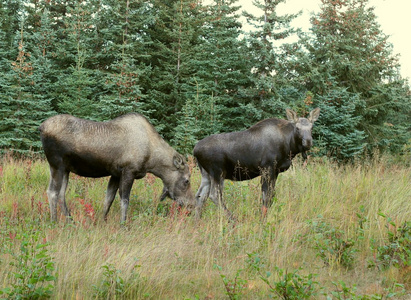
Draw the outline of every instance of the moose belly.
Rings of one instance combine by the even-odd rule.
[[[114,175],[111,167],[109,162],[102,160],[102,159],[92,155],[82,154],[83,155],[73,154],[69,154],[64,158],[64,162],[66,167],[69,171],[81,176],[88,177],[92,177],[96,178],[99,177],[103,177],[111,175]]]
[[[260,173],[260,169],[257,165],[247,164],[243,162],[241,163],[237,161],[236,163],[233,162],[225,165],[225,178],[230,180],[237,181],[241,181],[248,180],[252,179],[261,175]]]

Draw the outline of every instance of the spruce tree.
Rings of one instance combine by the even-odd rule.
[[[35,151],[40,149],[40,143],[38,135],[38,127],[42,121],[50,115],[51,100],[47,95],[47,84],[44,80],[44,75],[50,67],[47,61],[39,52],[29,51],[26,45],[31,40],[40,42],[37,37],[28,32],[26,24],[27,20],[24,10],[20,15],[20,29],[15,36],[15,40],[18,50],[18,54],[14,61],[11,62],[11,67],[6,73],[4,82],[4,90],[0,99],[0,116],[2,120],[0,134],[0,148],[6,148],[18,152],[25,153],[30,150]]]
[[[15,75],[12,69],[12,64],[18,55],[19,51],[18,47],[15,42],[16,32],[20,32],[21,25],[18,18],[22,5],[22,1],[18,0],[10,0],[8,1],[2,1],[2,5],[0,7],[0,83],[1,90],[0,97],[0,150],[6,148],[11,144],[10,140],[13,136],[13,120],[8,117],[15,113],[15,105],[10,103],[15,95],[15,90],[13,86],[15,79]]]
[[[209,17],[204,24],[201,31],[202,42],[195,47],[196,57],[195,64],[196,74],[196,79],[202,88],[207,91],[209,96],[218,113],[221,131],[230,131],[244,129],[260,119],[259,111],[253,104],[249,102],[246,91],[251,84],[249,74],[251,68],[247,62],[249,61],[249,56],[247,52],[245,41],[241,39],[242,31],[242,25],[239,20],[238,11],[240,7],[236,5],[237,0],[215,0],[207,9]]]
[[[388,37],[381,31],[372,7],[368,7],[368,0],[350,0],[344,1],[322,0],[321,11],[312,17],[311,35],[301,41],[307,51],[296,51],[297,58],[294,62],[294,68],[300,76],[294,81],[300,81],[299,89],[311,92],[314,96],[314,105],[322,107],[322,112],[318,127],[319,137],[323,142],[324,150],[341,159],[349,159],[366,151],[371,152],[377,147],[383,148],[392,145],[398,148],[398,143],[404,142],[405,132],[401,134],[402,124],[396,123],[392,116],[398,116],[409,111],[409,102],[408,88],[398,74],[399,66],[397,57],[392,54],[392,45],[388,43]],[[336,120],[336,111],[341,116]]]
[[[17,49],[15,46],[15,36],[16,32],[20,30],[20,24],[19,13],[22,12],[24,5],[24,0],[2,0],[0,8],[0,51],[2,51],[1,55],[0,60],[14,60],[17,55]]]
[[[191,63],[194,56],[199,55],[195,51],[196,44],[201,42],[198,33],[199,29],[202,25],[202,17],[200,13],[202,8],[201,1],[185,0],[179,0],[157,1],[153,1],[153,15],[156,22],[150,26],[146,32],[154,42],[149,47],[151,72],[148,84],[146,86],[147,96],[150,101],[150,107],[153,112],[151,115],[155,122],[157,128],[167,140],[174,140],[177,145],[179,140],[175,137],[175,129],[182,121],[180,118],[180,112],[185,105],[190,92],[187,93],[194,78],[196,70],[195,66]]]
[[[150,9],[147,3],[140,0],[127,0],[126,3],[116,1],[106,0],[98,11],[96,18],[96,26],[95,33],[101,40],[105,41],[96,52],[104,59],[103,69],[110,70],[104,74],[101,81],[102,89],[99,99],[99,105],[100,109],[97,114],[99,119],[109,119],[130,112],[139,112],[149,118],[149,106],[145,101],[145,97],[142,90],[142,83],[145,77],[149,76],[150,68],[145,64],[149,59],[150,54],[144,54],[147,46],[149,42],[143,32],[147,25],[151,24],[150,14]],[[110,59],[108,59],[105,54],[110,54]]]
[[[177,73],[176,84],[178,88],[178,111],[174,114],[176,126],[173,128],[171,142],[178,147],[181,152],[187,153],[191,153],[196,142],[203,137],[221,131],[221,126],[218,109],[215,103],[215,99],[212,92],[208,88],[207,79],[204,75],[203,60],[202,51],[207,51],[202,47],[207,43],[205,29],[208,25],[211,18],[210,7],[205,5],[200,1],[180,1],[177,7],[177,13],[174,23],[177,25],[173,35],[175,40],[174,47],[177,54]]]
[[[67,7],[67,11],[64,17],[65,37],[60,37],[60,42],[58,56],[62,60],[59,62],[60,68],[59,77],[56,83],[56,90],[58,91],[57,106],[58,112],[72,114],[79,117],[90,117],[97,108],[96,103],[96,95],[98,95],[98,82],[97,73],[92,69],[93,47],[94,36],[93,33],[94,22],[93,17],[94,9],[93,2],[76,0],[71,5]]]
[[[257,107],[264,111],[264,116],[269,117],[276,115],[284,116],[284,108],[288,107],[291,100],[289,96],[290,88],[289,84],[284,75],[287,70],[285,63],[292,55],[284,49],[288,49],[296,44],[285,43],[286,39],[299,32],[291,26],[291,22],[297,17],[299,13],[282,15],[278,15],[278,6],[287,1],[283,0],[257,0],[252,2],[258,10],[260,14],[256,15],[246,12],[242,13],[246,17],[248,24],[253,27],[247,36],[247,41],[250,57],[252,70],[251,75],[253,83],[253,88],[249,89],[250,97]]]
[[[207,88],[206,90],[196,78],[193,78],[192,82],[184,85],[183,90],[186,100],[186,101],[181,110],[177,114],[177,125],[173,131],[174,136],[170,141],[183,153],[191,153],[195,145],[198,141],[206,136],[220,132],[223,129],[221,123],[221,114],[213,96],[209,94]]]

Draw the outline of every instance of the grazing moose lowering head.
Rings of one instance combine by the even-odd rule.
[[[195,201],[190,184],[190,174],[188,166],[183,156],[178,153],[164,141],[149,122],[142,115],[131,113],[106,122],[97,122],[81,119],[68,115],[56,115],[46,120],[40,125],[41,139],[44,151],[49,164],[51,177],[47,193],[50,207],[51,219],[57,222],[57,204],[60,200],[62,211],[67,217],[71,217],[65,201],[65,194],[70,172],[86,177],[98,177],[111,176],[108,185],[104,208],[104,218],[106,218],[118,190],[121,200],[121,222],[125,222],[131,189],[134,180],[143,178],[147,173],[151,173],[161,178],[168,196],[175,200],[179,205],[184,206],[190,211],[194,208]]]
[[[200,187],[196,195],[196,215],[200,217],[204,202],[209,196],[216,205],[221,205],[229,217],[233,218],[232,214],[226,207],[222,199],[223,186],[225,178],[235,181],[249,180],[261,175],[261,181],[263,212],[271,205],[274,194],[275,184],[279,173],[287,170],[291,165],[291,161],[298,153],[302,153],[303,157],[307,157],[306,153],[313,145],[311,132],[313,123],[319,118],[320,109],[316,108],[310,113],[308,118],[299,118],[293,110],[286,110],[288,121],[274,118],[264,120],[244,131],[218,134],[209,136],[198,142],[194,148],[194,156],[200,169],[202,176]]]

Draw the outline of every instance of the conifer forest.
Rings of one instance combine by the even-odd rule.
[[[340,161],[345,161],[377,151],[409,156],[411,99],[409,82],[400,75],[400,65],[388,36],[384,33],[368,0],[321,0],[320,11],[312,16],[308,33],[292,26],[292,21],[300,14],[299,7],[283,15],[277,14],[278,6],[286,0],[258,0],[254,12],[244,12],[236,0],[2,0],[0,10],[0,149],[23,153],[41,152],[38,125],[52,115],[65,113],[93,120],[107,120],[129,112],[138,112],[146,116],[164,138],[180,152],[190,154],[197,141],[211,134],[244,129],[265,118],[274,117],[285,118],[285,109],[290,108],[303,116],[316,107],[321,107],[321,115],[314,129],[314,155],[327,155]]]

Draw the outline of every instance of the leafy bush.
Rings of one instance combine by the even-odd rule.
[[[369,266],[374,266],[375,264],[381,269],[386,269],[392,266],[400,268],[411,266],[411,221],[406,222],[401,226],[396,225],[391,218],[380,212],[379,215],[386,219],[387,223],[386,225],[388,238],[386,243],[384,245],[377,247],[377,252],[376,263],[371,262]]]
[[[7,287],[0,290],[0,295],[6,296],[13,299],[43,299],[51,297],[54,287],[53,283],[56,279],[54,263],[47,248],[49,244],[37,230],[31,228],[21,233],[10,233],[5,244],[3,245],[4,253],[12,256],[12,261],[8,264],[13,268],[14,272],[9,276],[13,276],[13,283],[11,287]]]
[[[116,269],[112,264],[102,265],[104,279],[102,281],[99,286],[94,285],[93,287],[95,292],[94,295],[97,299],[104,298],[110,299],[110,296],[120,296],[124,294],[125,290],[125,284],[124,280],[120,275],[121,271]]]
[[[354,239],[344,237],[345,233],[341,230],[337,229],[331,225],[321,220],[319,221],[310,221],[314,231],[313,241],[314,239],[314,249],[318,251],[317,256],[321,258],[327,266],[333,265],[335,263],[346,268],[352,268],[354,261],[354,255],[358,250],[353,247],[355,243]]]
[[[219,264],[218,266],[215,262],[214,267],[216,269],[217,269],[223,282],[226,291],[225,293],[228,297],[231,300],[235,300],[240,299],[243,290],[244,290],[247,283],[247,280],[240,278],[240,274],[243,270],[241,269],[237,270],[236,274],[234,278],[235,279],[231,279],[222,273],[222,268]]]
[[[299,275],[298,272],[301,269],[289,272],[276,266],[274,267],[275,277],[278,280],[272,280],[272,273],[269,271],[265,271],[265,266],[258,254],[254,253],[248,255],[248,263],[251,268],[256,271],[261,280],[265,282],[269,288],[269,291],[273,294],[269,296],[274,296],[284,300],[289,299],[309,299],[312,297],[317,295],[318,287],[319,283],[313,279],[317,276],[313,274],[303,275]]]
[[[344,300],[348,299],[357,300],[376,300],[389,299],[398,296],[400,296],[405,294],[404,286],[398,283],[394,283],[389,287],[385,289],[383,293],[372,294],[370,295],[366,294],[362,295],[356,293],[357,289],[355,285],[353,287],[347,286],[343,280],[338,282],[333,282],[335,289],[334,291],[331,291],[331,295],[327,295],[327,300],[335,299],[338,300]]]

